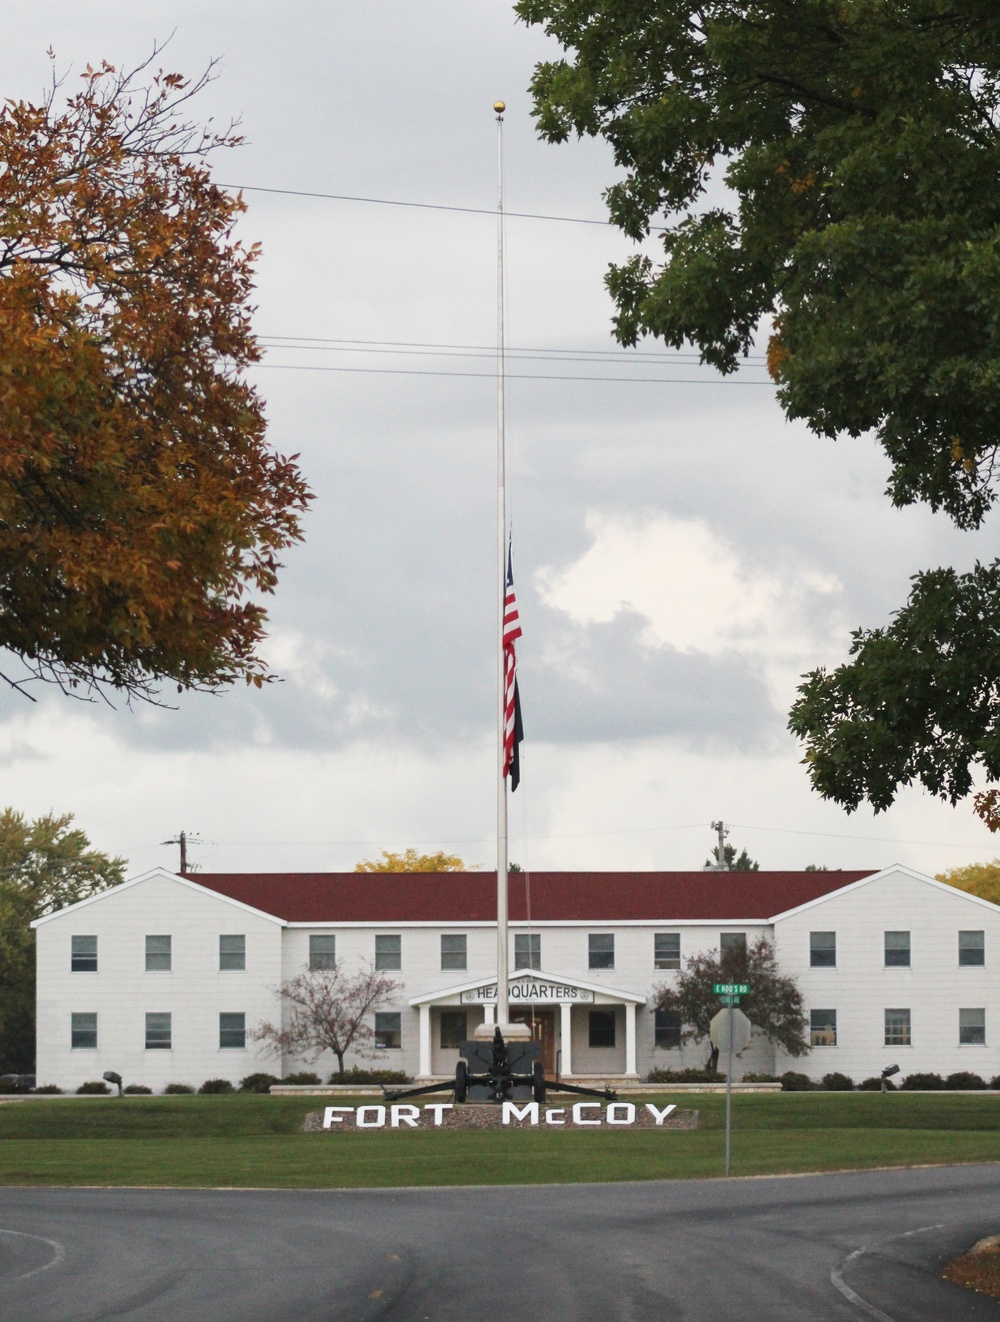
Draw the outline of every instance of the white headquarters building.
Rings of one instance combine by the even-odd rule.
[[[653,1069],[704,1065],[707,1043],[679,1045],[679,1026],[654,1010],[655,993],[691,955],[768,936],[782,972],[794,976],[803,992],[812,1050],[795,1061],[756,1037],[734,1073],[799,1070],[816,1078],[836,1070],[859,1081],[897,1063],[903,1072],[1000,1074],[1000,907],[898,865],[877,872],[518,873],[510,881],[512,1015],[532,1021],[547,1069],[571,1080],[640,1078]],[[315,1063],[273,1057],[251,1039],[255,1026],[280,1014],[275,988],[304,969],[374,964],[400,984],[392,1002],[376,1014],[377,1058],[354,1056],[347,1065],[396,1067],[420,1079],[452,1075],[461,1043],[479,1023],[493,1019],[495,995],[495,877],[488,873],[398,874],[175,874],[159,868],[37,921],[37,1081],[71,1089],[110,1070],[160,1092],[165,1085],[312,1068],[326,1076],[337,1066],[332,1056]]]

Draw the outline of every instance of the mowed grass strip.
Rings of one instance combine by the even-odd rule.
[[[388,1130],[307,1134],[300,1132],[305,1114],[322,1106],[324,1098],[227,1097],[29,1101],[0,1106],[0,1183],[10,1185],[93,1185],[334,1188],[480,1184],[564,1183],[711,1177],[722,1174],[724,1100],[716,1095],[671,1099],[699,1109],[702,1125],[694,1131],[521,1129],[505,1131]],[[1000,1160],[1000,1098],[843,1094],[744,1095],[734,1102],[733,1174],[742,1175]]]

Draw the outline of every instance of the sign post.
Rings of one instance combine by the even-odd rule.
[[[720,997],[727,1009],[719,1012],[712,1020],[710,1035],[713,1045],[724,1046],[727,1052],[725,1144],[725,1176],[730,1176],[731,1158],[731,1120],[732,1066],[734,1050],[734,1037],[739,1036],[742,1044],[735,1050],[741,1050],[749,1043],[751,1024],[744,1014],[734,1009],[740,1002],[741,997],[749,993],[749,985],[744,983],[718,983],[713,985],[713,992]],[[739,1015],[739,1020],[734,1022],[734,1015]]]

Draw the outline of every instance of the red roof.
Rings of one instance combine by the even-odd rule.
[[[511,874],[509,896],[511,920],[527,918],[526,891],[529,884],[531,918],[538,921],[586,921],[606,923],[629,920],[670,921],[686,920],[721,921],[766,919],[872,875],[871,870],[813,872],[541,872]],[[496,872],[430,873],[348,873],[197,873],[188,880],[290,922],[323,923],[351,922],[378,925],[408,922],[457,922],[496,921]]]

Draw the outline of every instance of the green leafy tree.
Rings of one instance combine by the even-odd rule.
[[[721,1007],[719,998],[713,991],[714,984],[722,982],[747,982],[752,990],[741,1001],[741,1007],[756,1028],[791,1056],[797,1057],[808,1053],[802,995],[794,979],[779,972],[773,947],[764,936],[740,950],[702,953],[689,958],[673,985],[665,984],[655,988],[655,1008],[675,1014],[681,1019],[681,1041],[701,1042],[709,1039],[711,1020]],[[718,1050],[710,1043],[707,1068],[715,1071],[718,1061]]]
[[[731,373],[763,333],[782,408],[821,436],[874,434],[890,460],[889,496],[897,507],[923,500],[965,529],[977,528],[994,502],[1000,399],[1000,33],[992,0],[628,0],[518,0],[517,13],[555,37],[569,57],[538,65],[532,83],[539,132],[555,143],[574,133],[607,139],[622,177],[606,193],[611,220],[636,240],[661,229],[662,261],[643,253],[610,270],[606,281],[616,307],[615,334],[624,345],[651,334],[674,346],[695,343],[704,362]],[[887,808],[900,786],[915,781],[953,802],[970,792],[976,767],[1000,780],[1000,727],[998,723],[1000,567],[1000,561],[963,575],[945,568],[916,576],[909,600],[888,628],[855,634],[851,663],[807,676],[791,715],[791,729],[805,741],[808,770],[818,792],[852,809],[864,799]],[[1000,827],[1000,796],[988,790],[975,807],[994,830]]]
[[[0,1070],[30,1073],[34,1066],[35,942],[31,921],[124,881],[125,860],[93,850],[84,831],[71,828],[72,814],[57,816],[51,813],[32,821],[9,807],[0,813]]]
[[[751,859],[745,847],[738,854],[734,845],[725,844],[721,861],[725,868],[731,871],[742,872],[759,871],[759,863]],[[705,868],[720,864],[719,847],[715,846],[712,850],[710,859],[706,860]]]
[[[995,859],[990,862],[974,864],[954,868],[937,875],[936,879],[996,904],[1000,905],[1000,859]]]

